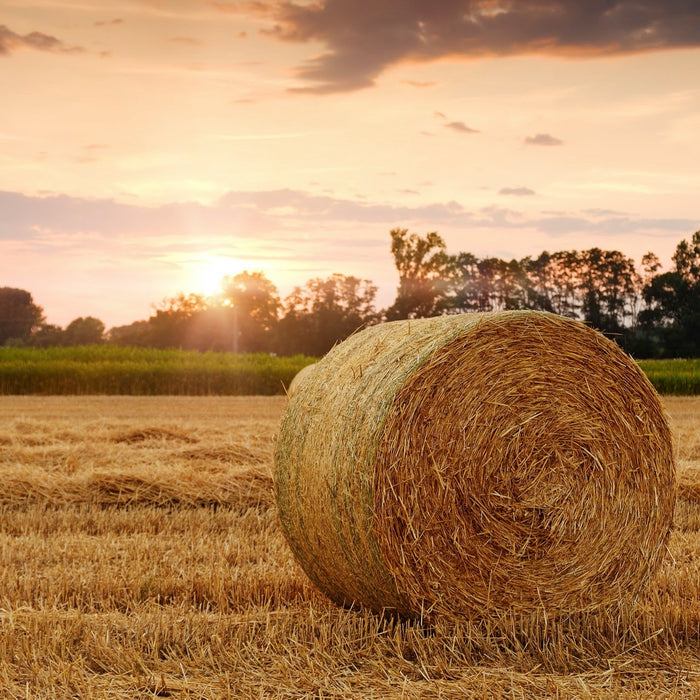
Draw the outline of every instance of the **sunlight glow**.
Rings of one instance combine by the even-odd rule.
[[[227,276],[234,276],[246,269],[246,264],[237,258],[207,255],[193,263],[191,270],[192,289],[206,296],[214,296],[220,292],[223,278]]]

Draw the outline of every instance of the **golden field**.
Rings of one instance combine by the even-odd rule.
[[[0,396],[0,697],[17,698],[253,698],[668,697],[700,697],[700,398],[664,397],[675,435],[680,487],[674,526],[665,563],[635,608],[557,620],[511,617],[428,628],[334,606],[314,590],[296,565],[278,527],[271,480],[273,441],[286,400],[282,397],[72,397]]]

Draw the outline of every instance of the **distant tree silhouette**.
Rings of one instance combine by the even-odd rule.
[[[668,357],[700,356],[700,231],[696,231],[690,241],[682,240],[678,245],[673,257],[675,269],[652,277],[644,287],[643,292],[646,308],[640,312],[640,325],[654,334],[657,354]]]
[[[123,345],[248,352],[302,353],[318,357],[359,328],[383,320],[418,318],[437,314],[516,309],[541,309],[581,320],[610,335],[635,356],[700,356],[700,230],[678,244],[673,257],[674,269],[661,273],[659,258],[651,252],[642,257],[640,272],[632,259],[619,252],[592,248],[588,250],[544,251],[539,256],[507,261],[493,256],[480,259],[470,252],[448,254],[444,239],[435,231],[422,236],[402,228],[390,230],[391,251],[399,278],[396,299],[390,307],[378,312],[375,307],[377,288],[370,280],[339,274],[308,280],[304,286],[295,288],[281,304],[276,286],[261,272],[247,272],[222,280],[222,292],[215,298],[183,293],[163,300],[149,319],[113,328],[105,335],[103,322],[93,317],[76,318],[65,330],[45,322],[42,310],[27,291],[8,287],[0,288],[0,344],[27,344],[37,346],[107,342]]]
[[[603,251],[597,247],[583,252],[579,255],[580,285],[582,302],[581,309],[583,319],[591,325],[604,332],[619,334],[623,331],[629,318],[635,314],[638,285],[638,277],[633,260],[625,256],[619,251]]]
[[[387,320],[428,317],[439,314],[447,308],[445,301],[450,289],[450,277],[454,270],[454,260],[447,254],[444,240],[434,231],[422,237],[405,229],[396,228],[390,231],[391,241],[391,250],[396,268],[399,274],[399,285],[395,302],[385,313]]]
[[[64,331],[60,326],[52,324],[42,323],[32,334],[29,339],[29,346],[42,348],[60,346],[64,344]]]
[[[106,336],[107,342],[120,346],[131,347],[150,347],[154,346],[152,339],[152,329],[149,320],[140,320],[126,325],[113,327],[107,332]]]
[[[2,287],[0,291],[0,345],[4,345],[9,341],[21,343],[28,342],[33,331],[38,329],[44,320],[43,309],[35,304],[30,292],[18,288]]]
[[[238,352],[252,352],[269,351],[272,347],[274,331],[281,306],[279,294],[275,285],[261,272],[251,272],[245,271],[233,277],[225,277],[222,284],[221,309],[230,320],[230,340],[228,348]]]
[[[395,302],[384,313],[385,319],[410,318],[447,313],[520,309],[544,310],[581,320],[611,336],[626,349],[640,356],[665,355],[700,355],[700,232],[696,232],[690,241],[680,241],[674,256],[675,270],[658,275],[660,262],[652,252],[642,258],[642,273],[638,271],[633,260],[619,251],[596,248],[541,253],[538,257],[507,261],[493,257],[480,259],[468,252],[448,255],[443,239],[435,232],[422,237],[400,228],[390,231],[392,253],[400,281]]]
[[[249,352],[266,352],[271,350],[280,302],[277,290],[273,283],[261,273],[247,271],[233,277],[224,277],[221,294],[214,298],[206,298],[202,295],[181,293],[173,297],[165,299],[155,307],[155,313],[146,321],[110,329],[107,339],[114,344],[202,350]]]
[[[314,356],[322,356],[334,345],[365,325],[376,322],[378,317],[374,305],[377,289],[370,281],[335,273],[326,279],[315,278],[308,281],[304,287],[296,287],[285,300],[284,312],[277,329],[277,352],[287,355],[300,353]]]
[[[76,318],[68,325],[63,333],[63,344],[68,345],[82,345],[99,344],[104,341],[105,327],[104,323],[100,319],[89,316]]]
[[[193,325],[197,316],[207,308],[207,301],[202,295],[181,293],[173,297],[164,299],[155,308],[155,314],[149,318],[148,343],[151,347],[166,348],[178,348],[193,349],[194,345],[191,339]]]

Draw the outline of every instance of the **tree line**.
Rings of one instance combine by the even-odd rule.
[[[390,230],[391,251],[400,280],[394,304],[384,309],[376,309],[377,288],[370,280],[339,274],[309,280],[282,300],[275,285],[261,272],[247,272],[223,278],[220,293],[212,297],[183,293],[158,303],[151,318],[108,329],[96,317],[78,317],[65,328],[47,324],[41,308],[35,304],[29,291],[0,287],[0,344],[42,346],[104,343],[130,346],[320,356],[360,327],[382,322],[468,312],[525,309],[548,311],[584,321],[616,340],[624,349],[637,357],[700,357],[700,230],[676,246],[672,269],[662,273],[658,256],[647,252],[638,268],[634,260],[619,251],[598,249],[561,251],[506,261],[495,257],[478,258],[469,252],[448,253],[444,239],[436,232],[420,235],[401,228]]]

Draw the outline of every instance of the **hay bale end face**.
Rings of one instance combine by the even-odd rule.
[[[287,395],[290,399],[294,395],[299,388],[299,386],[311,376],[316,365],[316,363],[312,363],[302,368],[294,377],[291,382],[287,391]]]
[[[675,474],[669,429],[657,394],[640,369],[615,344],[579,322],[541,312],[501,312],[393,322],[368,328],[337,346],[314,367],[313,382],[303,382],[289,401],[276,445],[275,486],[281,524],[295,556],[314,583],[339,604],[358,603],[378,611],[391,609],[405,616],[474,616],[507,610],[583,611],[630,599],[638,593],[660,563],[671,524],[675,499]]]

